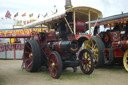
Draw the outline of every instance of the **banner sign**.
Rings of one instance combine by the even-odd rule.
[[[33,32],[32,31],[38,32],[37,33],[41,32],[45,32],[43,31],[48,32],[48,28],[41,28],[43,29],[40,28],[36,29],[38,28],[34,28],[32,29],[26,29],[12,30],[0,30],[0,37],[14,36],[15,34],[15,36],[18,35],[18,36],[21,35],[29,35]],[[51,29],[51,31],[52,31],[52,30]]]

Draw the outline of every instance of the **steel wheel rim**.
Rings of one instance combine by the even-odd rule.
[[[85,72],[89,72],[92,67],[91,59],[89,54],[87,53],[89,52],[85,52],[82,57],[81,60],[81,66],[80,64],[81,69]]]
[[[33,62],[33,58],[32,49],[31,45],[28,43],[26,43],[24,49],[24,61],[26,70],[29,71],[31,70]]]
[[[98,48],[96,44],[93,40],[89,39],[91,40],[87,40],[84,44],[84,49],[90,49],[92,52],[94,56],[95,63],[99,62],[98,61],[98,59],[99,55],[98,57],[99,53],[98,55],[99,51]]]
[[[126,70],[127,72],[128,70],[128,50],[127,50],[124,55],[123,59],[123,63]]]
[[[49,63],[49,70],[52,77],[54,77],[58,74],[59,70],[59,66],[58,63],[59,65],[57,58],[58,57],[54,54],[51,54],[49,60],[48,65]]]

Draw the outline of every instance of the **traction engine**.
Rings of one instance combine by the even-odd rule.
[[[91,39],[86,42],[85,47],[86,49],[90,49],[93,50],[94,57],[95,59],[95,63],[96,67],[100,67],[104,65],[105,64],[109,65],[116,64],[121,64],[122,66],[122,62],[124,66],[127,71],[128,71],[128,49],[127,51],[128,47],[128,22],[123,23],[119,22],[120,23],[114,23],[114,24],[112,23],[107,26],[108,27],[110,27],[110,29],[105,32],[101,32],[98,34],[92,37],[91,38]],[[117,21],[119,21],[118,19]]]
[[[30,72],[38,71],[39,70],[41,66],[45,66],[49,68],[49,71],[52,77],[55,78],[59,78],[62,72],[62,70],[66,69],[68,67],[72,67],[75,73],[76,69],[77,71],[77,66],[81,66],[80,67],[83,73],[87,74],[91,74],[93,72],[94,68],[93,56],[91,51],[87,49],[80,50],[79,55],[76,55],[77,51],[78,52],[82,45],[80,45],[84,42],[78,42],[80,41],[76,40],[75,35],[69,31],[69,29],[66,22],[62,20],[59,24],[57,24],[51,25],[54,27],[55,31],[53,32],[47,32],[49,33],[41,32],[33,35],[33,37],[29,41],[25,43],[23,58],[24,63],[25,65],[25,69]],[[76,27],[78,27],[76,32],[80,33],[81,32],[85,32],[86,28],[82,21],[81,20],[76,20]],[[71,28],[73,31],[73,26]],[[70,26],[72,25],[71,23]],[[80,26],[80,30],[79,28]],[[51,29],[53,29],[52,27]],[[81,23],[82,22],[82,25]],[[82,28],[84,29],[81,29]]]
[[[81,51],[82,44],[83,46],[84,41],[89,39],[91,35],[79,35],[83,33],[85,33],[89,28],[89,33],[90,31],[90,22],[88,26],[85,22],[102,18],[102,14],[99,10],[89,7],[79,6],[81,7],[72,7],[71,2],[71,0],[66,0],[65,10],[64,12],[60,14],[56,14],[48,18],[39,20],[29,24],[23,27],[24,29],[29,28],[31,28],[38,25],[42,25],[40,26],[41,28],[43,24],[44,26],[45,24],[48,28],[48,30],[55,30],[51,32],[42,32],[34,34],[33,33],[33,37],[27,42],[25,44],[23,56],[23,62],[25,65],[25,69],[30,72],[38,71],[42,66],[44,66],[48,68],[50,73],[53,78],[59,78],[61,75],[62,71],[68,67],[74,68],[73,69],[75,73],[77,71],[77,67],[80,66],[81,69],[84,74],[90,74],[93,72],[94,68],[94,62],[93,55],[91,51],[87,49],[82,49]]]

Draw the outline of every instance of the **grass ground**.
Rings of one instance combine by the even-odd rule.
[[[67,69],[63,71],[62,75],[61,75],[60,79],[55,79],[51,78],[49,73],[47,69],[43,69],[43,71],[34,73],[30,73],[25,70],[22,71],[21,68],[22,61],[20,60],[0,60],[0,85],[128,85],[128,74],[123,67],[124,66],[119,66],[96,69],[94,71],[91,75],[84,75],[78,67],[78,71],[75,73],[72,72],[74,71],[70,68]]]

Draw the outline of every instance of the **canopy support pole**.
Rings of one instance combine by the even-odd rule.
[[[89,23],[89,27],[88,25],[89,29],[89,33],[91,36],[91,30],[90,19],[91,21],[90,17],[91,19],[90,14],[90,9],[88,15]]]
[[[73,17],[74,29],[74,35],[76,35],[76,23],[75,12],[75,8],[73,11]]]
[[[97,19],[94,26],[93,32],[94,34],[94,30],[97,24],[98,20],[98,17]]]
[[[69,28],[73,35],[73,32],[66,18],[64,17],[65,20]]]
[[[41,25],[41,33],[42,31],[42,23]]]

